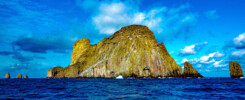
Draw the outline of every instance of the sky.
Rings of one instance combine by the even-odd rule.
[[[238,61],[244,71],[245,69],[245,7],[245,1],[241,0],[0,0],[0,61],[0,78],[4,78],[6,73],[10,72],[11,77],[15,77],[19,74],[27,75],[31,78],[45,78],[49,69],[58,66],[67,67],[70,63],[73,43],[82,38],[89,38],[92,44],[96,44],[104,38],[107,38],[122,27],[135,24],[148,26],[155,36],[159,43],[163,42],[170,54],[182,68],[185,61],[190,62],[196,70],[205,77],[229,77],[229,61]]]

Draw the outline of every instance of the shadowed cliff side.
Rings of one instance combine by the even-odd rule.
[[[152,32],[146,26],[136,25],[127,26],[122,28],[118,31],[108,38],[105,38],[97,44],[93,45],[90,44],[90,40],[86,38],[79,40],[73,44],[73,50],[71,60],[71,64],[67,67],[64,68],[60,67],[56,67],[49,70],[48,73],[47,78],[73,78],[77,77],[88,78],[113,78],[121,74],[124,77],[134,77],[138,78],[147,77],[181,77],[183,73],[181,68],[169,54],[166,48],[163,43],[158,43],[155,38]]]
[[[184,67],[184,77],[190,77],[194,78],[203,77],[200,73],[196,72],[198,71],[191,66],[193,65],[188,62],[185,62]]]
[[[240,65],[237,61],[233,62],[228,63],[231,65],[229,66],[230,76],[232,78],[238,78],[243,77],[243,72]]]

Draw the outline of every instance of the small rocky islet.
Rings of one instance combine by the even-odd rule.
[[[10,78],[10,73],[9,72],[5,75],[5,79],[10,79],[11,77]],[[18,79],[22,79],[22,74],[19,74],[14,78]],[[23,78],[25,79],[30,78],[26,75],[24,75]]]
[[[11,77],[10,78],[10,73],[8,72],[5,76],[6,79],[10,79]]]
[[[26,79],[29,77],[26,75],[24,75],[23,78]]]
[[[185,62],[184,65],[184,73],[183,77],[187,77],[198,78],[202,78],[203,76],[199,73],[198,73],[196,69],[193,68],[191,63],[187,62]]]
[[[22,74],[18,74],[16,77],[16,79],[21,79],[22,78]]]
[[[242,69],[240,65],[237,61],[233,62],[230,62],[229,65],[230,77],[233,78],[238,78],[243,77],[243,73]]]

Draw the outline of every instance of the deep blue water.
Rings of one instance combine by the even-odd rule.
[[[171,79],[125,79],[121,80],[113,79],[0,79],[0,99],[55,99],[137,99],[135,100],[142,99],[245,99],[245,79],[216,78],[194,79],[189,79],[173,78]]]

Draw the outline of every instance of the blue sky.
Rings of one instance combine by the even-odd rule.
[[[134,24],[147,25],[153,32],[158,42],[164,42],[169,52],[179,65],[183,66],[183,61],[189,61],[204,77],[229,77],[229,61],[238,61],[241,65],[243,70],[245,70],[245,17],[245,2],[241,0],[191,0],[116,0],[112,1],[106,0],[105,1],[99,0],[0,0],[0,60],[2,61],[0,65],[0,78],[4,78],[5,74],[9,71],[13,78],[18,74],[26,74],[31,78],[42,78],[46,77],[47,71],[51,68],[57,66],[65,67],[70,64],[70,60],[72,49],[72,44],[76,41],[83,38],[89,38],[92,44],[96,44],[104,38],[108,37],[124,26]]]

